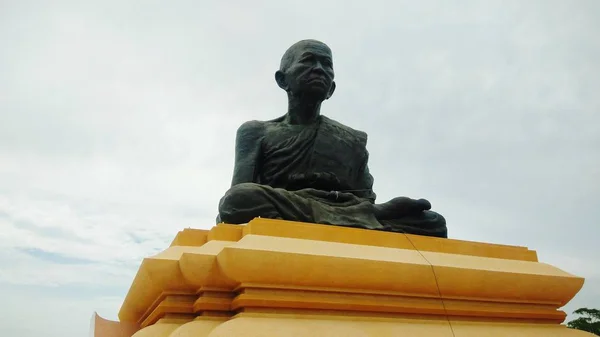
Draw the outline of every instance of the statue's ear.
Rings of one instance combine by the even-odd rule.
[[[331,85],[331,87],[327,95],[326,99],[329,99],[333,94],[336,88],[336,84],[334,80]]]
[[[287,91],[289,86],[287,82],[285,74],[281,71],[279,69],[275,74],[275,79],[279,87],[284,90]]]

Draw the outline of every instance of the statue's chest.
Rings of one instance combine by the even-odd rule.
[[[298,126],[283,125],[270,127],[263,141],[264,166],[276,169],[282,164],[286,166],[290,165],[294,166],[293,170],[320,172],[332,172],[341,177],[349,178],[355,175],[361,168],[365,156],[364,145],[360,143],[356,137],[333,126],[321,124],[319,129],[309,129]]]
[[[356,139],[341,131],[332,127],[323,127],[315,138],[312,159],[312,166],[320,166],[323,170],[333,172],[344,172],[350,174],[359,169],[365,153],[364,148]]]
[[[293,147],[295,143],[299,141],[298,138],[302,137],[302,129],[298,127],[288,126],[283,125],[279,126],[271,126],[267,128],[267,131],[263,140],[263,150],[267,152],[267,154],[276,152],[282,149]]]

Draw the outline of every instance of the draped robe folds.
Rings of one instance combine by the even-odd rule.
[[[443,237],[447,237],[445,221],[441,215],[430,211],[394,219],[377,219],[374,206],[376,196],[372,189],[373,179],[368,168],[368,152],[366,148],[367,134],[353,129],[321,115],[318,121],[310,125],[291,125],[282,123],[283,117],[269,122],[250,122],[239,129],[236,144],[236,160],[246,160],[235,169],[251,172],[243,179],[234,179],[232,186],[220,201],[218,221],[234,224],[246,223],[256,217],[271,218],[330,225],[345,226]]]

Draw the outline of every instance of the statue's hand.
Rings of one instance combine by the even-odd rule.
[[[294,174],[290,176],[288,185],[288,189],[292,189],[295,190],[305,188],[312,188],[327,191],[336,190],[340,190],[341,183],[339,179],[335,174],[328,172],[319,172],[317,173],[304,173]]]
[[[385,220],[396,219],[400,217],[418,214],[426,210],[431,210],[431,203],[425,199],[419,199],[417,200],[406,197],[398,197],[382,204],[375,204],[375,215],[378,220]]]

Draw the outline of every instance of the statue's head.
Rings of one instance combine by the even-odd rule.
[[[297,96],[304,95],[310,95],[321,101],[325,100],[331,97],[335,89],[334,74],[331,49],[325,44],[319,41],[313,40],[303,40],[294,44],[286,51],[281,60],[280,69],[276,72],[275,77],[279,86],[290,94]]]

